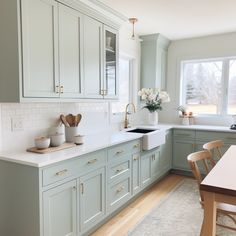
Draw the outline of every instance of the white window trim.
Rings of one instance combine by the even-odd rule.
[[[179,105],[186,106],[186,90],[184,85],[183,70],[184,64],[187,63],[207,62],[221,61],[223,62],[222,71],[222,88],[223,94],[222,103],[220,107],[220,114],[197,114],[198,117],[221,117],[232,116],[229,114],[227,114],[228,94],[229,71],[229,61],[232,60],[236,60],[236,56],[231,56],[227,57],[215,57],[211,58],[195,59],[189,59],[185,60],[185,59],[180,60],[180,84],[179,82],[180,88],[179,101]]]
[[[134,81],[134,67],[136,60],[133,56],[131,56],[128,54],[124,53],[120,53],[119,56],[119,58],[123,58],[129,60],[130,62],[130,67],[129,84],[129,89],[130,87],[129,96],[129,103],[134,101]],[[112,123],[116,123],[120,122],[124,120],[125,112],[126,111],[114,113],[112,111],[112,101],[109,102],[110,118],[110,122]]]

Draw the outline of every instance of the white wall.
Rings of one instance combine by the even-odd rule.
[[[80,125],[79,126],[81,134],[85,134],[99,132],[106,130],[117,130],[121,127],[121,122],[117,123],[110,123],[110,109],[109,102],[98,101],[71,103],[25,103],[21,104],[11,103],[4,103],[0,104],[0,150],[23,150],[34,145],[34,139],[36,136],[47,135],[49,127],[55,126],[57,125],[60,114],[67,114],[71,113],[74,114],[81,113],[83,117]],[[138,40],[136,41],[130,39],[131,33],[130,25],[125,23],[120,30],[120,51],[135,59],[134,68],[134,84],[135,90],[137,90],[139,74],[139,49],[140,45]],[[17,131],[12,131],[12,118],[21,119],[23,122],[23,130]]]
[[[165,105],[163,110],[160,114],[160,120],[164,122],[175,123],[179,123],[178,113],[175,109],[179,106],[180,76],[180,62],[181,60],[209,58],[231,56],[236,56],[236,33],[229,33],[231,34],[226,34],[204,37],[181,40],[173,41],[172,42],[169,48],[168,54],[167,89],[170,95],[171,99],[171,103]],[[198,117],[195,119],[197,124],[229,125],[232,121],[231,117],[217,117],[213,118],[205,117]]]

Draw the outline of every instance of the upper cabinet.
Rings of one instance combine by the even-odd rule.
[[[118,83],[117,71],[118,39],[118,32],[115,24],[110,27],[106,25],[108,22],[95,12],[91,10],[92,17],[89,16],[89,8],[79,2],[67,1],[60,3],[53,0],[27,0],[13,1],[2,0],[0,4],[1,13],[0,18],[1,22],[11,22],[11,27],[4,27],[4,23],[0,25],[0,29],[4,36],[1,37],[0,46],[1,51],[0,60],[0,102],[41,101],[76,101],[80,98],[102,99],[106,98],[111,99],[118,97],[117,85]]]
[[[141,46],[141,88],[159,88],[163,90],[166,90],[166,81],[167,59],[167,55],[168,49],[170,42],[170,40],[160,34],[154,34],[150,35],[146,35],[139,37],[142,39]]]
[[[84,39],[84,93],[85,97],[90,98],[108,98],[110,99],[117,98],[118,93],[117,90],[118,86],[117,85],[118,81],[117,76],[117,35],[118,35],[117,31],[104,25],[90,17],[86,16],[84,18],[84,36],[83,41]]]

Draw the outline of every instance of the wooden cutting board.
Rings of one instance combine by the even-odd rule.
[[[51,147],[44,149],[37,149],[36,147],[28,148],[27,151],[30,152],[36,153],[43,154],[49,153],[61,150],[74,147],[77,145],[73,143],[65,143],[57,147]]]

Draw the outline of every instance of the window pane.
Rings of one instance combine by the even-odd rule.
[[[120,58],[119,61],[119,101],[117,102],[113,102],[112,105],[112,113],[117,113],[124,112],[125,110],[125,106],[129,103],[130,97],[130,60],[128,59]]]
[[[198,62],[184,63],[183,72],[183,79],[184,83],[183,84],[184,98],[185,104],[190,112],[191,110],[195,114],[219,114],[222,102],[222,65],[223,65],[222,61],[213,61],[211,62]]]
[[[230,60],[229,63],[229,78],[228,95],[228,114],[236,114],[236,60]]]

